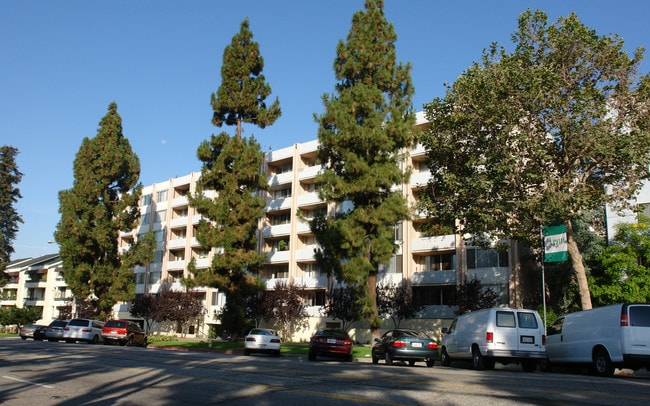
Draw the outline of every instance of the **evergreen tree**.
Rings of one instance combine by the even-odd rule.
[[[242,123],[252,123],[262,128],[272,124],[281,114],[277,98],[268,109],[264,101],[272,91],[261,73],[264,65],[257,43],[252,40],[253,35],[249,28],[249,23],[246,18],[241,24],[240,32],[234,36],[230,45],[224,49],[221,73],[222,82],[216,94],[212,94],[213,124],[220,127],[224,124],[237,126],[236,135],[232,137],[223,132],[202,143],[197,150],[198,159],[203,162],[201,175],[195,196],[190,196],[190,204],[205,218],[198,225],[197,240],[205,247],[218,247],[223,251],[214,255],[210,268],[206,270],[199,270],[190,265],[194,278],[186,283],[191,286],[215,286],[226,293],[226,303],[222,316],[222,323],[226,329],[235,333],[243,326],[246,318],[247,298],[258,293],[264,287],[257,275],[267,257],[257,252],[257,232],[259,219],[263,217],[265,203],[260,193],[267,188],[267,178],[261,172],[264,157],[259,145],[253,136],[247,138],[242,136]],[[214,190],[217,194],[213,200],[202,193],[206,190]]]
[[[316,179],[321,197],[329,203],[336,203],[339,209],[345,207],[344,202],[351,202],[353,207],[330,218],[316,218],[311,224],[321,248],[316,257],[322,269],[335,273],[338,278],[357,290],[363,316],[369,320],[373,336],[378,336],[381,323],[376,304],[376,282],[378,265],[387,264],[396,250],[394,229],[397,224],[408,217],[407,203],[400,192],[393,188],[406,182],[406,177],[399,165],[402,153],[413,146],[414,115],[410,107],[413,88],[410,76],[410,65],[397,64],[395,46],[396,36],[392,24],[385,19],[382,0],[366,0],[366,10],[355,13],[347,40],[338,44],[334,66],[337,83],[334,94],[323,96],[325,111],[318,119],[319,159],[324,171]]]
[[[61,191],[59,195],[61,217],[55,233],[55,238],[60,247],[65,280],[77,299],[89,299],[101,316],[109,316],[115,302],[131,300],[134,295],[135,281],[132,266],[154,253],[142,254],[143,245],[150,250],[150,244],[136,243],[127,253],[120,255],[118,251],[118,232],[133,230],[139,218],[138,202],[141,194],[141,185],[137,183],[140,171],[139,158],[132,150],[128,139],[123,136],[121,118],[117,112],[117,105],[113,101],[108,108],[108,112],[100,121],[97,136],[91,139],[85,137],[74,161],[74,181],[71,189]]]
[[[21,180],[23,175],[18,169],[16,162],[16,157],[18,153],[17,147],[5,146],[0,147],[0,286],[3,286],[7,279],[7,275],[3,272],[7,265],[14,250],[12,243],[15,238],[18,231],[18,224],[23,222],[22,218],[18,213],[14,207],[20,197],[22,198],[20,191],[16,186]]]
[[[434,219],[459,218],[459,232],[481,237],[487,234],[494,239],[509,238],[537,246],[540,226],[564,223],[567,229],[568,251],[578,285],[583,310],[592,307],[585,266],[572,223],[584,213],[609,204],[624,203],[634,195],[649,176],[650,154],[650,75],[639,75],[639,69],[643,56],[643,48],[637,49],[631,57],[623,50],[623,40],[615,35],[602,37],[583,25],[574,13],[549,25],[545,12],[528,10],[519,17],[519,29],[512,36],[515,48],[511,54],[495,43],[484,52],[481,63],[474,63],[448,89],[444,99],[435,99],[425,107],[431,124],[421,140],[427,151],[432,178],[422,199]]]

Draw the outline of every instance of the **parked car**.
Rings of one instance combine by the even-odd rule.
[[[612,376],[616,368],[629,368],[635,370],[644,367],[650,371],[650,304],[617,304],[568,314],[559,318],[548,328],[547,342],[548,362],[542,364],[542,370],[551,371],[556,364],[585,365],[598,376]]]
[[[349,336],[345,331],[338,329],[324,329],[316,332],[310,339],[309,348],[308,359],[312,361],[316,360],[317,356],[337,357],[341,357],[348,361],[352,361],[352,341]]]
[[[525,371],[534,372],[539,362],[547,358],[544,325],[538,313],[534,310],[507,308],[490,308],[464,314],[455,318],[449,329],[444,328],[441,349],[441,365],[449,366],[454,359],[471,361],[475,369],[493,369],[496,361],[506,365],[515,362],[520,363]]]
[[[138,323],[126,320],[109,320],[104,325],[102,329],[102,337],[104,344],[116,343],[123,346],[128,345],[135,345],[145,347],[148,345],[148,338],[145,332]]]
[[[96,344],[100,341],[104,323],[96,320],[78,318],[70,320],[64,328],[62,338],[67,342],[84,341],[89,343]]]
[[[255,328],[250,331],[245,337],[244,342],[244,355],[249,355],[254,352],[262,352],[271,353],[277,356],[279,356],[281,352],[281,340],[276,331],[271,329]]]
[[[55,342],[63,339],[63,332],[64,327],[68,324],[68,320],[54,319],[45,329],[44,335],[46,339],[51,342]]]
[[[41,341],[45,339],[45,334],[47,327],[47,326],[42,325],[33,331],[33,339],[36,341]]]
[[[28,338],[36,339],[34,337],[34,331],[45,326],[38,324],[31,324],[29,325],[24,325],[19,328],[19,334],[21,338],[21,339],[25,340]]]
[[[407,361],[411,367],[417,362],[425,362],[427,367],[433,367],[436,359],[438,358],[438,344],[425,333],[412,330],[400,329],[387,331],[381,338],[375,338],[373,346],[371,350],[372,362],[376,365],[380,359],[384,359],[386,364],[391,365],[395,360]]]

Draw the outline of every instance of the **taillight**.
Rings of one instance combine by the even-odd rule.
[[[64,327],[63,330],[68,331],[71,329],[68,327]]]
[[[344,344],[344,345],[348,346],[346,345],[351,345],[352,343],[350,339],[345,339]]]
[[[486,335],[486,342],[489,343],[493,343],[493,332],[487,332]]]
[[[629,326],[629,321],[628,314],[621,314],[620,326]]]
[[[392,347],[397,348],[401,348],[406,347],[406,343],[403,341],[396,341],[392,343]]]
[[[280,339],[271,339],[271,342],[274,343],[280,343]]]
[[[437,349],[438,347],[437,343],[431,342],[429,342],[428,345],[428,349]]]
[[[248,337],[247,336],[246,341],[250,342],[254,342],[257,340],[253,337]]]
[[[82,332],[87,333],[92,332],[92,329],[88,328],[84,328],[83,330],[82,328]]]

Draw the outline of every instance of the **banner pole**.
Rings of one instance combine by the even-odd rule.
[[[546,297],[545,280],[545,269],[544,264],[545,248],[543,231],[543,227],[541,225],[540,228],[541,252],[541,269],[542,289],[543,307],[544,327],[544,331],[546,331],[547,325]]]

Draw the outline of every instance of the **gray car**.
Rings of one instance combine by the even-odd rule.
[[[51,322],[45,329],[44,337],[49,341],[55,342],[63,339],[63,329],[67,324],[69,320],[64,320],[56,319]]]

